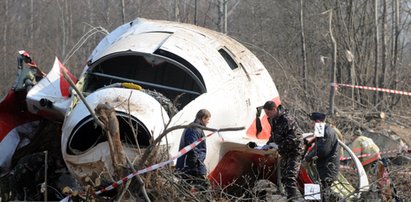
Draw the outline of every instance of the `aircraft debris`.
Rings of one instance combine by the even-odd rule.
[[[264,145],[269,137],[270,128],[265,113],[256,117],[257,107],[269,100],[280,102],[278,91],[268,71],[253,53],[241,44],[226,35],[196,26],[174,22],[160,21],[139,18],[119,27],[105,37],[93,51],[84,70],[78,80],[56,59],[50,72],[27,91],[18,92],[13,88],[0,104],[0,142],[22,124],[40,120],[46,123],[54,123],[58,130],[56,137],[61,138],[59,150],[67,170],[80,186],[67,185],[65,191],[76,197],[82,193],[112,199],[123,198],[123,189],[131,190],[129,198],[138,197],[143,180],[124,185],[116,180],[125,182],[135,176],[148,178],[155,174],[139,170],[152,171],[153,165],[164,166],[173,163],[172,157],[177,153],[182,130],[200,108],[207,108],[215,117],[209,123],[210,131],[219,133],[227,129],[224,133],[207,138],[207,155],[205,163],[208,170],[208,177],[216,189],[223,187],[235,192],[235,188],[248,185],[252,188],[260,180],[268,180],[277,184],[278,153],[275,148],[264,150],[250,148],[246,144],[251,141],[259,145]],[[301,191],[304,183],[311,183],[317,179],[306,167],[302,169],[299,180]],[[359,189],[366,189],[367,179],[361,172],[362,166],[356,162],[359,174]],[[261,119],[261,133],[256,133],[256,119]],[[23,111],[27,116],[22,116],[17,111]],[[265,171],[256,176],[254,171]],[[16,102],[23,105],[15,106]],[[144,184],[148,187],[154,185]]]

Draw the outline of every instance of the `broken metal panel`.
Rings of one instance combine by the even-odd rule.
[[[99,55],[93,56],[93,63],[106,56],[112,54],[119,52],[129,51],[132,52],[151,53],[155,52],[161,44],[165,41],[170,37],[172,33],[158,32],[139,33],[139,34],[132,32],[128,32],[123,35],[119,36],[119,38],[104,49],[101,50]]]
[[[32,139],[39,124],[39,121],[30,121],[32,122],[23,123],[17,126],[9,132],[7,134],[4,138],[0,140],[0,176],[2,176],[10,170],[13,156],[18,149],[23,147],[29,144],[31,139]]]
[[[63,121],[66,112],[70,103],[69,95],[70,95],[69,89],[70,90],[68,82],[64,79],[62,71],[66,71],[68,75],[70,75],[72,80],[76,83],[76,78],[70,74],[64,66],[60,62],[56,57],[53,67],[46,77],[40,80],[27,94],[26,103],[27,101],[27,107],[30,112],[34,114],[39,114],[45,118],[50,119],[54,121]]]
[[[94,180],[100,177],[104,174],[107,176],[113,176],[114,170],[112,162],[110,150],[108,142],[104,142],[97,145],[86,153],[78,155],[66,155],[65,158],[66,163],[69,169],[74,175],[77,179],[84,183],[85,183],[86,177],[89,177]],[[133,162],[138,161],[140,156],[138,154],[145,151],[143,148],[139,151],[133,147],[125,146],[124,150],[127,157],[129,159]]]
[[[142,34],[158,33],[159,35],[155,37],[158,43],[153,43],[156,41],[148,39],[149,43],[144,43],[144,45],[141,49],[141,52],[152,53],[153,50],[147,47],[155,47],[161,44],[161,39],[166,39],[167,34],[172,33],[179,28],[175,26],[171,26],[172,23],[163,21],[148,20],[141,18],[139,18],[120,26],[110,33],[104,38],[100,42],[93,51],[89,58],[89,63],[93,63],[103,57],[107,55],[102,52],[104,52],[119,41],[122,40],[128,42],[132,44],[136,44],[136,42],[131,41],[129,37],[131,36],[138,36]],[[135,46],[136,50],[141,48],[139,46]],[[123,45],[128,45],[125,42]],[[140,39],[139,43],[142,43]],[[166,24],[169,26],[164,26]],[[154,36],[153,34],[149,36]],[[142,50],[147,50],[143,52]],[[119,43],[123,44],[123,42]],[[124,38],[128,37],[127,39]]]

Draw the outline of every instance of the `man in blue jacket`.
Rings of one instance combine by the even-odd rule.
[[[206,143],[207,142],[203,141],[193,149],[186,154],[177,159],[176,169],[181,174],[182,178],[186,179],[188,183],[193,185],[200,189],[205,189],[208,185],[206,178],[207,170],[204,161],[206,157]],[[196,124],[205,127],[208,123],[211,116],[210,112],[206,109],[202,109],[197,112],[194,122],[190,123],[191,127],[186,128],[181,136],[179,150],[205,136],[204,131],[200,128],[195,126]]]

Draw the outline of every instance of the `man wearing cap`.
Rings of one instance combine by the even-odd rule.
[[[284,186],[287,196],[287,200],[294,200],[299,195],[298,193],[299,191],[297,187],[297,178],[300,167],[303,154],[303,146],[302,131],[297,124],[294,118],[289,115],[287,110],[282,107],[282,105],[277,106],[275,102],[271,101],[267,101],[263,107],[264,111],[268,118],[271,128],[271,135],[267,144],[268,145],[273,142],[278,145],[278,151],[281,157],[281,181]]]
[[[337,178],[340,161],[340,153],[338,152],[339,146],[335,130],[324,122],[327,115],[317,112],[309,114],[309,118],[312,120],[312,124],[314,128],[315,143],[312,149],[308,153],[305,158],[306,161],[309,162],[316,160],[316,165],[317,171],[320,177],[323,192],[324,191],[329,191],[328,189],[330,188],[333,181]]]

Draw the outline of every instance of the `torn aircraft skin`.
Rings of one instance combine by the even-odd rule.
[[[105,181],[114,182],[109,176],[116,176],[108,140],[101,127],[96,126],[87,106],[94,110],[100,104],[108,104],[114,108],[118,120],[121,144],[127,158],[133,161],[140,158],[143,150],[164,131],[166,124],[170,127],[190,124],[199,109],[208,109],[212,115],[208,126],[212,128],[224,128],[244,126],[245,130],[224,132],[207,138],[207,156],[205,162],[209,173],[208,178],[217,186],[225,186],[251,171],[250,165],[256,165],[261,168],[270,166],[272,174],[270,180],[277,183],[276,167],[278,160],[276,150],[259,150],[248,148],[245,144],[251,141],[261,145],[266,143],[270,134],[270,127],[264,114],[261,118],[263,130],[257,139],[255,132],[256,107],[260,106],[268,100],[280,101],[277,89],[268,71],[250,50],[226,35],[193,25],[164,21],[158,21],[139,18],[119,27],[105,37],[96,47],[89,58],[87,65],[75,85],[85,97],[86,103],[81,100],[79,95],[73,90],[69,91],[68,83],[63,79],[62,72],[68,72],[57,59],[51,72],[28,92],[26,102],[31,115],[61,121],[62,125],[61,151],[67,167],[80,183],[86,184],[103,176]],[[168,148],[171,157],[177,153],[183,129],[170,132],[162,141],[160,145]],[[310,175],[303,171],[300,175],[301,184],[313,182]],[[359,186],[368,186],[367,180],[362,180]]]

